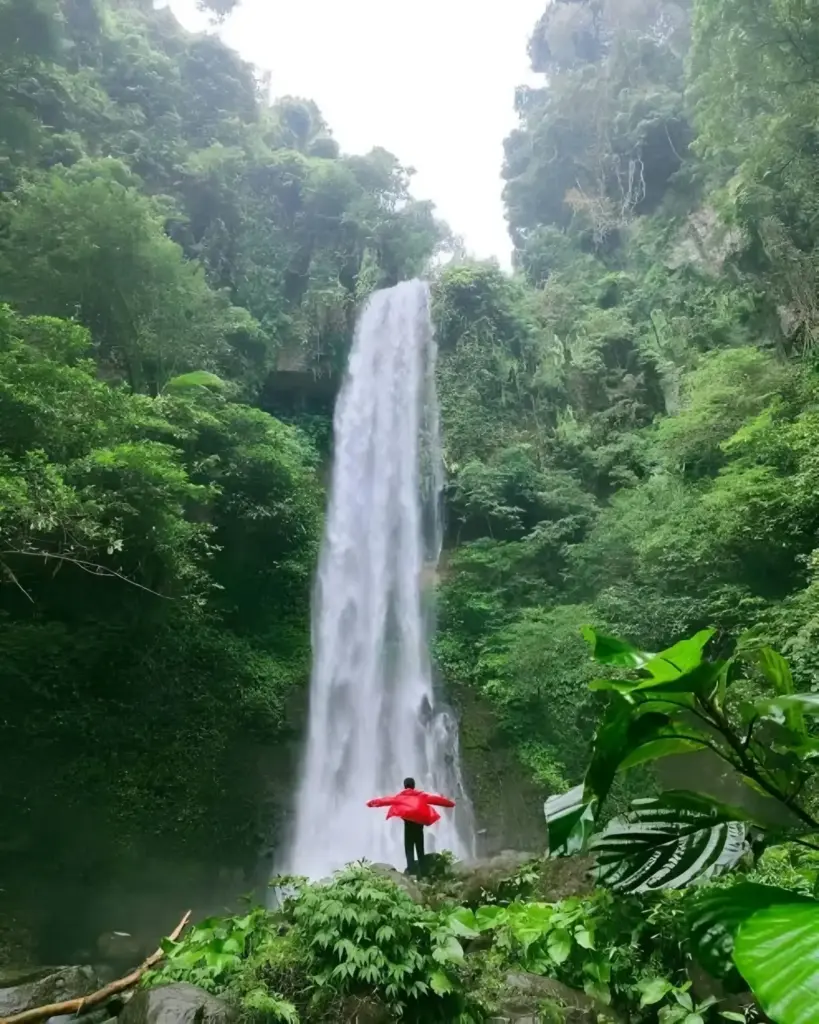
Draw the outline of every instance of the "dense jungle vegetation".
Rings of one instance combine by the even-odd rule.
[[[729,638],[752,628],[788,656],[800,690],[819,685],[816,666],[817,384],[815,371],[817,202],[814,104],[819,31],[813,2],[756,4],[740,1],[577,3],[565,1],[549,7],[531,37],[530,58],[545,84],[517,92],[520,127],[506,140],[505,197],[518,272],[511,280],[490,266],[451,265],[442,276],[438,307],[450,496],[451,553],[445,569],[438,653],[448,676],[485,695],[519,759],[547,789],[561,788],[582,770],[599,705],[584,686],[595,674],[579,629],[589,622],[655,651],[710,625]]]
[[[75,895],[47,909],[41,931],[77,918],[90,895],[151,855],[252,866],[285,808],[309,667],[309,585],[321,529],[330,408],[358,306],[373,289],[422,273],[433,277],[448,491],[435,653],[448,694],[462,711],[462,745],[479,822],[501,822],[497,846],[547,842],[540,802],[586,781],[557,808],[552,850],[578,850],[605,821],[604,802],[629,796],[617,769],[706,747],[782,810],[778,825],[815,826],[814,736],[819,628],[819,380],[816,363],[819,220],[819,2],[810,0],[553,0],[533,30],[529,55],[543,86],[517,91],[518,127],[506,141],[503,174],[515,273],[466,259],[430,205],[410,197],[411,172],[391,153],[343,154],[309,98],[268,99],[266,82],[213,35],[191,36],[147,0],[0,0],[0,866],[7,875],[0,929],[72,873]],[[284,1020],[355,1020],[365,997],[412,1021],[479,1021],[497,1010],[509,969],[554,979],[598,1001],[583,1012],[663,1023],[761,1019],[690,988],[687,945],[700,919],[683,870],[663,894],[614,896],[619,875],[608,861],[607,888],[555,896],[546,863],[509,876],[501,887],[467,900],[444,861],[423,900],[356,866],[323,890],[306,886],[277,912],[206,922],[171,952],[157,981],[184,978],[239,997],[246,1013]],[[810,896],[818,873],[806,840],[677,796],[662,815],[719,849],[706,874],[739,867],[751,874],[705,965],[735,989],[748,982],[778,1024],[811,1024],[818,974],[784,981],[809,997],[793,1008],[753,961],[754,941],[770,941],[770,885],[792,891],[801,938],[819,930]],[[683,740],[667,698],[676,693],[706,731]],[[696,635],[671,675],[651,655]],[[591,625],[594,653],[616,671],[602,686],[580,628]],[[517,782],[525,824],[512,826],[510,780]],[[537,992],[559,1016],[563,989]],[[233,3],[202,3],[220,17]]]
[[[1,847],[24,864],[59,837],[60,858],[43,853],[40,879],[68,871],[98,886],[112,858],[141,861],[146,835],[158,849],[201,849],[226,864],[255,862],[290,766],[275,755],[296,728],[285,714],[292,694],[305,691],[309,657],[309,592],[324,502],[319,471],[326,450],[331,403],[325,399],[296,426],[271,416],[278,401],[292,420],[301,400],[271,387],[278,366],[303,371],[292,379],[331,380],[345,358],[357,305],[370,289],[418,274],[447,238],[429,206],[407,196],[409,174],[389,152],[342,156],[313,102],[291,97],[268,104],[265,83],[214,35],[192,36],[148,0],[1,0],[0,5],[0,462]]]

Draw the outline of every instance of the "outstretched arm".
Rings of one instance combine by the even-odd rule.
[[[424,794],[428,804],[451,808],[455,806],[455,802],[448,798],[434,794]]]
[[[366,806],[371,808],[389,806],[393,804],[395,800],[395,797],[391,796],[389,797],[375,798],[368,801]]]

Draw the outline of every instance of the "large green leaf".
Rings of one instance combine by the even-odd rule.
[[[474,912],[468,908],[461,907],[452,912],[449,918],[448,923],[449,927],[454,934],[462,938],[472,939],[478,936],[479,932]]]
[[[544,811],[548,832],[548,847],[550,856],[565,856],[580,852],[585,848],[594,828],[594,803],[586,799],[584,786],[581,784],[563,794],[550,796],[544,803]]]
[[[437,969],[430,974],[429,979],[429,983],[430,987],[435,994],[439,996],[443,996],[453,991],[454,987],[452,982],[442,969]]]
[[[747,850],[745,826],[742,813],[693,793],[674,791],[660,797],[634,801],[630,812],[611,821],[602,833],[593,839],[591,846],[597,857],[597,880],[616,890],[638,892],[686,887],[696,880],[713,877],[733,867]]]
[[[792,674],[787,661],[777,652],[769,646],[763,646],[747,653],[745,657],[760,670],[773,687],[777,695],[782,697],[794,695],[795,691]],[[804,737],[806,733],[803,710],[797,703],[777,710],[776,715],[784,714],[784,719],[790,729],[795,733]]]
[[[700,631],[691,638],[678,642],[671,647],[654,656],[641,667],[658,681],[667,681],[689,673],[702,663],[703,650],[715,633],[714,629],[706,629]]]
[[[712,741],[705,733],[681,721],[678,704],[651,700],[634,704],[621,694],[612,694],[609,706],[596,734],[592,755],[585,778],[586,797],[596,799],[601,806],[608,794],[617,772],[674,753],[681,753],[705,747]]]
[[[650,679],[640,681],[633,692],[651,691],[651,694],[660,693],[692,693],[702,696],[709,695],[713,690],[719,677],[725,668],[726,663],[722,661],[704,662],[683,673],[667,678],[654,677]]]
[[[713,691],[719,678],[724,671],[727,663],[722,661],[705,662],[685,673],[666,678],[653,677],[648,679],[625,680],[601,679],[593,680],[588,687],[594,691],[614,691],[630,699],[658,694],[681,695],[692,694],[707,696]],[[685,702],[681,706],[689,705],[693,702]]]
[[[648,717],[642,721],[635,713],[634,706],[620,694],[612,694],[608,706],[595,735],[592,756],[586,771],[585,782],[586,794],[602,803],[608,794],[620,763],[630,751],[652,736],[658,725],[654,720]],[[662,715],[662,724],[667,724],[668,718]]]
[[[587,626],[582,628],[582,633],[587,642],[591,645],[593,658],[602,664],[636,669],[642,667],[656,655],[641,651],[624,641],[597,633],[592,627]]]
[[[756,912],[741,924],[736,935],[734,947],[734,960],[765,1012],[778,1024],[815,1024],[819,1018],[819,901],[802,903],[793,902],[771,906]]]
[[[672,724],[658,730],[654,738],[642,743],[625,756],[619,766],[619,771],[625,771],[631,768],[672,755],[684,754],[706,749],[712,741],[710,737],[696,728]]]
[[[752,652],[749,657],[759,668],[774,687],[777,693],[781,695],[793,694],[795,690],[791,671],[787,661],[777,652],[769,646],[764,646]]]
[[[703,893],[695,900],[688,913],[689,941],[697,959],[714,977],[723,978],[734,969],[733,954],[735,937],[740,925],[759,910],[775,905],[789,902],[810,903],[810,898],[778,887],[749,883],[743,883],[727,888],[711,889]]]

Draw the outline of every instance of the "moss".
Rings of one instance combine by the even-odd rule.
[[[539,1024],[565,1024],[566,1020],[566,1008],[552,1000],[544,1000],[539,1004],[538,1009]]]
[[[460,747],[464,774],[475,814],[481,855],[489,855],[511,848],[540,851],[546,847],[545,827],[540,809],[548,792],[536,783],[519,758],[515,747],[502,732],[490,704],[465,685],[452,684],[450,694],[460,713]]]

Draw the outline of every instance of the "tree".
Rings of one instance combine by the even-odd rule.
[[[155,201],[139,194],[133,185],[116,180],[126,170],[114,162],[97,166],[80,164],[66,175],[54,175],[22,187],[8,213],[4,250],[4,295],[25,312],[43,311],[55,316],[77,317],[91,330],[101,367],[108,376],[124,379],[135,390],[157,394],[167,380],[180,372],[201,368],[220,371],[237,358],[242,336],[252,337],[255,327],[249,316],[209,289],[200,266],[185,259],[181,249],[165,235],[160,210]]]

